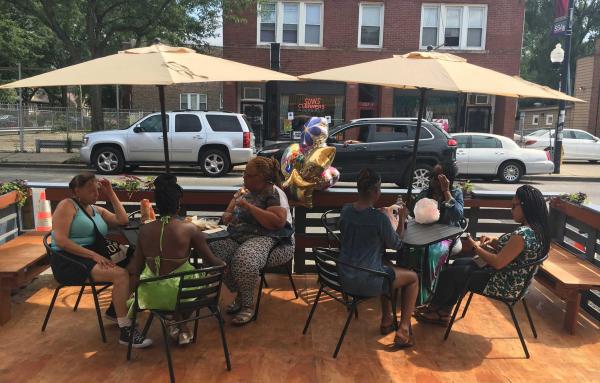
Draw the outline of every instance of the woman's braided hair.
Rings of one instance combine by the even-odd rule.
[[[369,168],[363,168],[359,174],[357,181],[357,188],[360,195],[364,197],[377,185],[381,183],[381,177],[378,173],[373,170]]]
[[[516,196],[520,203],[525,218],[528,224],[533,230],[538,241],[541,242],[543,250],[543,254],[547,253],[549,249],[551,240],[550,235],[550,231],[548,219],[548,210],[545,199],[539,189],[536,188],[529,185],[523,185],[517,189]]]
[[[248,165],[254,165],[263,178],[265,182],[273,184],[279,187],[281,186],[281,176],[280,165],[278,161],[274,158],[260,157],[256,157],[249,161]]]
[[[183,191],[180,185],[178,185],[176,176],[169,174],[160,174],[154,181],[155,190],[154,191],[156,206],[161,216],[176,215],[178,212],[180,205],[180,200],[183,195]]]

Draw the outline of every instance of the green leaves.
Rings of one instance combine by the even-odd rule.
[[[27,200],[28,196],[28,188],[27,184],[25,180],[16,179],[16,180],[3,183],[0,183],[0,195],[10,193],[8,192],[16,191],[18,195],[18,201],[17,203],[19,207],[24,206]]]

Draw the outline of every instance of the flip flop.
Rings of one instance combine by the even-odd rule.
[[[420,311],[415,311],[414,316],[419,322],[427,323],[445,327],[449,324],[450,320],[450,315],[438,309],[428,309]],[[427,316],[432,314],[436,317]]]
[[[252,321],[254,317],[255,313],[253,308],[249,307],[243,307],[236,316],[236,317],[233,318],[232,323],[233,324],[237,326],[241,326],[246,324]]]
[[[394,347],[399,349],[403,349],[412,347],[415,345],[415,341],[413,335],[409,335],[407,339],[403,339],[396,334],[395,338],[394,339]]]
[[[233,302],[229,304],[226,308],[226,313],[229,315],[234,315],[240,312],[241,308],[242,310],[241,304],[239,304],[235,299]]]

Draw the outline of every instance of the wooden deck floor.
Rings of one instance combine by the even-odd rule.
[[[597,324],[581,314],[575,336],[562,331],[563,304],[540,286],[534,284],[528,300],[540,336],[537,340],[532,337],[522,306],[516,309],[531,352],[531,359],[525,359],[507,310],[502,306],[480,297],[475,297],[466,318],[457,322],[447,343],[442,341],[443,328],[413,324],[418,344],[413,349],[393,352],[388,349],[394,335],[383,337],[378,334],[378,301],[372,300],[360,306],[360,318],[352,323],[337,360],[331,357],[345,318],[345,308],[332,300],[320,302],[306,337],[300,334],[316,291],[315,276],[295,276],[302,297],[295,301],[286,279],[269,274],[270,289],[265,289],[259,321],[241,328],[225,325],[232,359],[232,372],[226,371],[216,320],[204,320],[199,327],[200,336],[197,344],[173,349],[174,365],[179,382],[410,382],[587,382],[600,381],[600,332]],[[0,329],[0,382],[167,382],[168,374],[159,325],[155,322],[150,334],[156,343],[148,350],[134,350],[134,359],[128,363],[125,358],[126,348],[117,343],[117,325],[106,324],[108,343],[101,343],[90,294],[85,294],[78,312],[71,311],[78,291],[68,288],[60,295],[46,332],[42,335],[40,328],[51,297],[53,283],[50,274],[37,280],[26,290],[13,297],[16,302],[13,319]],[[107,304],[108,295],[104,295],[103,304]],[[230,297],[226,294],[224,304]]]

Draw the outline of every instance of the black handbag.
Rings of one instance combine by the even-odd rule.
[[[124,267],[128,262],[132,252],[132,249],[126,247],[115,241],[106,238],[100,232],[94,220],[80,204],[77,200],[73,199],[86,216],[93,222],[95,239],[92,244],[83,246],[85,248],[93,251],[110,260],[117,265]]]

